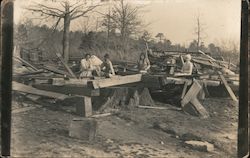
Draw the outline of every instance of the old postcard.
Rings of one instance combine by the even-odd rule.
[[[11,129],[10,154],[14,157],[166,157],[189,158],[212,157],[216,158],[227,157],[237,157],[239,109],[239,98],[240,74],[244,69],[240,69],[240,62],[244,63],[241,55],[247,46],[240,44],[243,38],[242,31],[242,1],[229,0],[225,1],[211,0],[65,0],[14,0],[13,5],[13,41],[12,69],[12,94],[11,115],[3,116],[11,121],[11,127],[3,126],[4,131]],[[1,21],[6,23],[5,11]],[[9,49],[5,44],[1,50]]]

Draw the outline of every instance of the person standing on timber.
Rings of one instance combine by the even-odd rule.
[[[148,69],[149,71],[150,65],[150,61],[149,60],[144,53],[141,53],[140,56],[140,58],[137,63],[138,65],[138,69],[140,73],[147,73]]]
[[[189,54],[185,56],[185,62],[183,64],[181,71],[181,73],[175,73],[174,76],[191,76],[193,71],[193,63],[191,61],[191,55]],[[182,59],[182,56],[181,57]]]
[[[92,77],[92,71],[94,70],[94,66],[93,68],[90,58],[91,56],[90,54],[86,54],[84,59],[81,60],[81,71],[80,78]]]
[[[113,77],[111,76],[115,75],[114,69],[112,63],[110,59],[109,54],[105,54],[104,59],[104,61],[101,66],[101,70],[105,73],[103,75],[106,77]]]

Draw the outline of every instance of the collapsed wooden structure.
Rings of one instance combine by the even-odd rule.
[[[30,95],[35,95],[49,97],[58,100],[64,100],[68,98],[77,97],[81,100],[81,104],[76,104],[76,113],[80,115],[80,116],[89,117],[93,115],[93,102],[99,106],[99,112],[103,112],[109,107],[113,108],[118,105],[126,107],[126,108],[142,106],[154,106],[154,102],[151,97],[149,89],[164,89],[165,86],[171,84],[178,85],[182,85],[183,89],[180,98],[181,107],[184,112],[199,116],[206,119],[209,115],[205,108],[202,105],[199,100],[204,99],[209,93],[207,87],[216,87],[222,85],[224,85],[230,97],[237,102],[237,98],[232,90],[230,86],[234,85],[238,86],[238,75],[223,75],[219,70],[224,67],[223,64],[229,64],[222,61],[218,61],[207,55],[202,52],[198,52],[204,57],[195,57],[192,59],[194,63],[201,64],[206,67],[208,66],[212,67],[214,72],[217,71],[217,74],[213,73],[205,73],[197,74],[187,77],[175,77],[167,72],[163,72],[144,74],[140,74],[132,69],[131,68],[131,73],[126,72],[125,74],[113,76],[112,78],[103,78],[99,77],[91,79],[90,78],[78,79],[69,66],[65,63],[60,54],[56,54],[62,64],[63,64],[64,70],[58,69],[48,64],[44,65],[39,69],[26,61],[19,57],[14,57],[14,59],[20,62],[27,67],[28,67],[30,72],[18,74],[13,76],[18,82],[13,81],[13,90]],[[168,62],[167,66],[173,67],[177,65]],[[130,71],[128,67],[123,67],[122,69]],[[167,54],[176,57],[176,52],[173,54]],[[38,75],[44,73],[47,75],[40,76]],[[48,73],[52,71],[52,75]],[[143,98],[147,98],[146,102]],[[40,97],[35,97],[36,99]]]

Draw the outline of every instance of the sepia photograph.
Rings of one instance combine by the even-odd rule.
[[[9,130],[10,136],[9,149],[11,157],[69,157],[114,158],[118,157],[155,158],[163,157],[170,158],[220,158],[224,157],[233,158],[239,156],[238,149],[239,104],[241,67],[241,56],[243,48],[241,44],[242,0],[85,0],[13,0],[13,6],[7,9],[13,11],[13,37],[11,43],[13,50],[10,57],[12,63],[2,59],[2,64],[9,64],[11,69],[10,108],[1,104],[3,118],[11,119],[11,126],[1,123],[2,134]],[[5,15],[12,15],[1,9],[1,25],[3,31],[7,22]],[[0,49],[4,51],[10,49],[2,40]],[[8,137],[2,137],[1,141],[8,142]],[[9,36],[2,32],[1,37]],[[4,80],[3,71],[0,80]],[[1,81],[3,90],[5,84]]]

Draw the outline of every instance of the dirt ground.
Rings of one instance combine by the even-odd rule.
[[[13,157],[144,157],[194,158],[209,157],[213,158],[230,157],[236,157],[237,145],[237,128],[238,106],[226,98],[208,98],[202,103],[211,115],[208,119],[201,119],[197,117],[186,114],[170,105],[157,102],[157,106],[168,107],[164,110],[135,108],[128,110],[122,110],[115,114],[105,117],[97,118],[98,126],[96,139],[91,142],[69,137],[69,126],[72,119],[79,116],[74,114],[74,107],[70,105],[64,105],[57,103],[41,101],[36,103],[25,100],[21,102],[13,100],[12,129],[12,149],[11,153]],[[184,140],[197,140],[206,141],[214,145],[214,151],[209,152],[196,150],[185,145]]]

